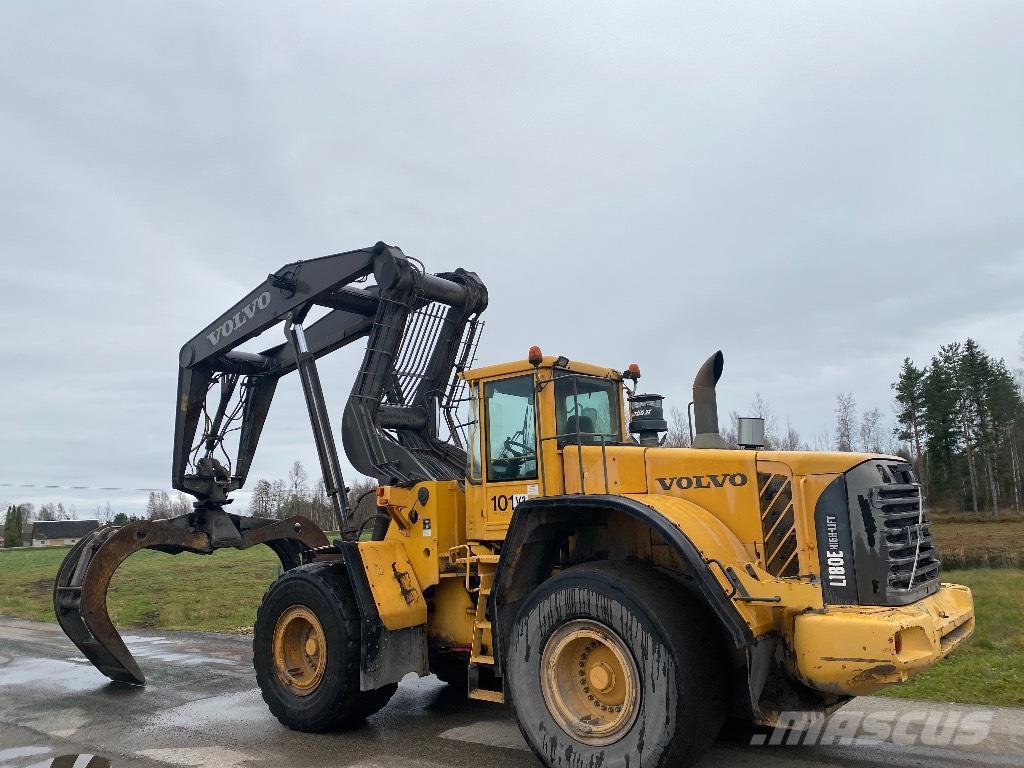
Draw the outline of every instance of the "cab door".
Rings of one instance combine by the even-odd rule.
[[[470,540],[503,539],[516,506],[525,499],[539,495],[537,430],[536,385],[534,373],[528,373],[480,382],[476,391],[476,428],[470,431],[470,457],[467,490],[467,533]]]

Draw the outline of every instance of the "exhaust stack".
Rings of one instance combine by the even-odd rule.
[[[727,447],[719,431],[716,386],[723,372],[724,356],[721,349],[708,358],[698,371],[693,384],[693,397],[695,434],[692,444],[692,448],[723,448]]]

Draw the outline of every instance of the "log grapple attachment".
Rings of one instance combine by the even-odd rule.
[[[206,511],[161,521],[140,521],[124,526],[107,526],[94,531],[75,545],[60,566],[54,588],[54,609],[59,624],[70,639],[103,674],[115,681],[143,685],[145,677],[111,621],[106,604],[107,590],[114,573],[124,560],[141,549],[152,549],[171,554],[181,553],[210,554],[221,548],[246,549],[257,544],[266,544],[277,554],[285,571],[301,564],[303,553],[329,544],[327,537],[312,521],[300,516],[279,520],[232,516],[219,511]]]
[[[330,547],[324,531],[304,516],[279,520],[228,514],[229,494],[244,486],[279,378],[298,371],[310,419],[326,492],[342,539],[356,539],[335,442],[315,360],[353,342],[366,339],[366,350],[344,412],[341,429],[348,459],[357,470],[386,484],[409,484],[428,479],[449,480],[462,477],[467,456],[457,433],[454,413],[461,390],[461,374],[476,348],[479,315],[487,305],[487,289],[474,273],[463,270],[433,276],[395,247],[380,242],[372,247],[286,264],[184,345],[180,350],[172,470],[172,487],[195,497],[194,512],[171,519],[103,527],[76,543],[60,566],[54,589],[54,611],[64,632],[101,672],[116,681],[143,685],[144,676],[112,623],[106,605],[107,590],[115,570],[128,556],[141,549],[208,555],[221,548],[245,549],[259,543],[274,549],[286,571],[313,559],[316,549]],[[285,340],[258,353],[238,350],[241,345],[282,324]],[[305,329],[302,324],[314,308],[327,311]],[[439,426],[447,426],[449,435],[439,438]]]

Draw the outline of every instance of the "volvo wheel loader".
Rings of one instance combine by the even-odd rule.
[[[908,462],[895,456],[727,449],[719,433],[715,389],[724,363],[719,351],[700,368],[693,386],[693,448],[664,448],[660,396],[637,392],[639,368],[596,365],[531,349],[525,359],[472,368],[488,291],[469,270],[433,275],[395,246],[374,247],[287,264],[184,345],[179,356],[172,486],[196,498],[192,513],[175,519],[105,527],[75,545],[60,568],[54,591],[55,612],[64,631],[101,672],[116,681],[141,685],[145,678],[106,613],[106,589],[117,565],[138,549],[201,554],[264,543],[278,554],[285,571],[266,591],[254,623],[255,678],[272,713],[289,728],[317,732],[355,723],[386,705],[403,675],[435,673],[480,700],[509,703],[528,743],[545,766],[679,766],[691,762],[711,743],[727,715],[769,725],[784,711],[830,712],[854,696],[878,691],[936,663],[966,639],[975,627],[970,590],[940,581],[940,565],[918,483]],[[260,519],[235,512],[230,494],[244,486],[278,381],[298,372],[326,487],[341,533],[333,540],[306,518]],[[316,361],[334,350],[365,339],[365,352],[341,418],[340,433],[349,464],[378,481],[376,515],[355,525]],[[270,328],[283,325],[285,339],[267,348],[240,348]],[[183,584],[202,602],[205,583]]]

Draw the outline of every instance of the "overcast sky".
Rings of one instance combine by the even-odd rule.
[[[491,291],[481,362],[524,357],[528,347],[613,366],[640,363],[643,385],[685,408],[695,368],[715,349],[726,351],[721,410],[745,412],[758,391],[808,439],[832,425],[836,392],[853,391],[860,409],[878,407],[891,419],[890,383],[905,355],[925,362],[940,344],[970,335],[1015,367],[1024,323],[1024,5],[1014,2],[600,3],[51,3],[34,0],[0,5],[0,283],[0,483],[169,488],[177,357],[180,345],[284,263],[386,241],[438,271],[462,266],[480,273]],[[294,458],[317,466],[297,379],[283,380],[249,480],[283,476]],[[108,498],[115,510],[140,511],[146,493],[0,487],[0,502],[61,500],[85,517]],[[360,352],[337,353],[321,370],[337,426]]]

